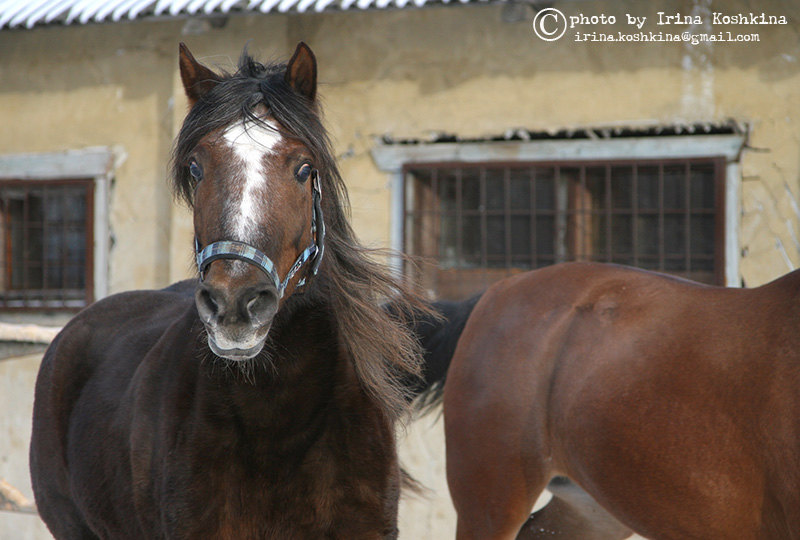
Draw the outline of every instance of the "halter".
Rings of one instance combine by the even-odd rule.
[[[290,269],[283,281],[281,281],[275,265],[267,255],[251,245],[241,242],[229,240],[214,242],[202,249],[196,236],[195,243],[196,261],[201,281],[203,281],[206,268],[214,261],[220,259],[237,259],[247,262],[256,266],[266,274],[274,284],[278,294],[278,299],[282,298],[288,283],[305,263],[311,261],[310,276],[316,276],[324,253],[325,227],[321,205],[322,197],[318,169],[313,169],[312,174],[312,212],[311,231],[315,241],[305,249],[298,257]],[[297,283],[297,288],[304,286],[306,282],[305,276]]]

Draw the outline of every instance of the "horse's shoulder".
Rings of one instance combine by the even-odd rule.
[[[130,380],[137,367],[153,348],[162,336],[175,324],[196,316],[193,311],[193,300],[183,287],[163,289],[131,291],[115,294],[100,300],[89,306],[72,318],[51,343],[43,358],[37,383],[38,392],[43,393],[55,392],[53,399],[65,399],[70,403],[89,381],[97,377],[105,377],[109,380]],[[72,405],[63,404],[68,410]]]
[[[116,344],[124,341],[134,343],[142,350],[149,348],[167,328],[193,308],[193,299],[185,283],[181,282],[166,289],[129,291],[115,294],[97,301],[80,312],[68,322],[51,344],[45,356],[45,363],[57,361],[64,365],[95,364],[109,357]]]

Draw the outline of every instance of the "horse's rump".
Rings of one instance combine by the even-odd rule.
[[[525,507],[553,475],[566,475],[578,483],[612,514],[642,535],[658,538],[762,538],[769,529],[784,537],[800,526],[800,515],[784,508],[799,508],[797,495],[786,488],[798,479],[796,466],[778,465],[782,458],[799,455],[800,420],[796,415],[800,341],[791,321],[797,321],[800,274],[796,273],[752,291],[711,287],[638,270],[594,264],[558,265],[508,279],[489,289],[474,310],[457,349],[445,389],[445,417],[448,441],[448,472],[455,498],[465,498],[479,477],[487,486],[517,471],[505,484],[506,507]],[[783,514],[783,526],[767,515]],[[476,509],[464,502],[465,514]],[[481,459],[492,465],[476,466]]]

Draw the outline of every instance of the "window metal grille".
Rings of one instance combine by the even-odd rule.
[[[424,260],[415,277],[440,298],[462,298],[481,290],[494,281],[514,273],[566,261],[596,261],[617,263],[661,271],[708,283],[723,282],[724,160],[720,158],[686,160],[472,164],[446,163],[405,166],[404,239],[406,251]]]
[[[93,184],[92,180],[20,181],[0,181],[0,299],[0,309],[77,309],[92,302],[93,278]]]

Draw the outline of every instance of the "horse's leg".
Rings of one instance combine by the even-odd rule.
[[[59,540],[96,540],[100,538],[90,530],[79,511],[68,498],[57,495],[50,497],[36,498],[41,517],[54,537]]]
[[[39,444],[38,438],[33,440],[31,448],[31,463],[37,465],[32,468],[32,481],[34,488],[36,506],[40,517],[55,538],[59,540],[95,540],[99,538],[87,525],[83,515],[69,495],[68,480],[64,471],[58,464],[41,467],[40,463],[45,460],[58,460],[58,452],[48,450],[56,445],[50,446]]]
[[[559,348],[560,321],[568,315],[551,316],[547,304],[540,308],[541,313],[528,309],[522,314],[518,301],[519,292],[498,284],[489,289],[475,307],[459,339],[445,382],[443,405],[445,423],[447,480],[457,515],[457,540],[514,540],[529,516],[532,508],[558,466],[550,438],[548,400],[553,385],[552,372],[553,359]],[[537,326],[531,323],[539,320],[547,321]]]
[[[458,411],[445,417],[447,432],[446,461],[447,477],[452,500],[457,513],[457,540],[513,540],[528,517],[537,498],[546,486],[549,474],[538,456],[527,455],[523,457],[519,440],[513,441],[502,434],[519,433],[519,429],[511,430],[501,427],[497,430],[475,428],[486,424],[480,417],[475,424]]]
[[[457,509],[457,517],[456,540],[514,540],[521,526],[525,521],[536,498],[515,498],[511,497],[499,498],[487,493],[488,497],[476,496],[468,503],[455,491],[451,490],[454,503]],[[499,495],[496,491],[492,495]]]
[[[564,477],[557,477],[548,486],[553,495],[551,501],[542,509],[531,515],[517,536],[517,540],[526,540],[558,538],[577,540],[622,540],[631,536],[633,532],[613,517],[582,489]]]
[[[55,388],[67,394],[66,385],[62,380],[54,379],[53,372],[57,346],[65,339],[59,335],[44,357],[36,383],[32,432],[29,453],[29,462],[31,479],[37,510],[40,517],[57,540],[97,540],[98,536],[92,532],[86,523],[83,515],[73,500],[70,489],[69,473],[63,457],[65,453],[60,427],[57,420],[62,413],[54,403]]]

